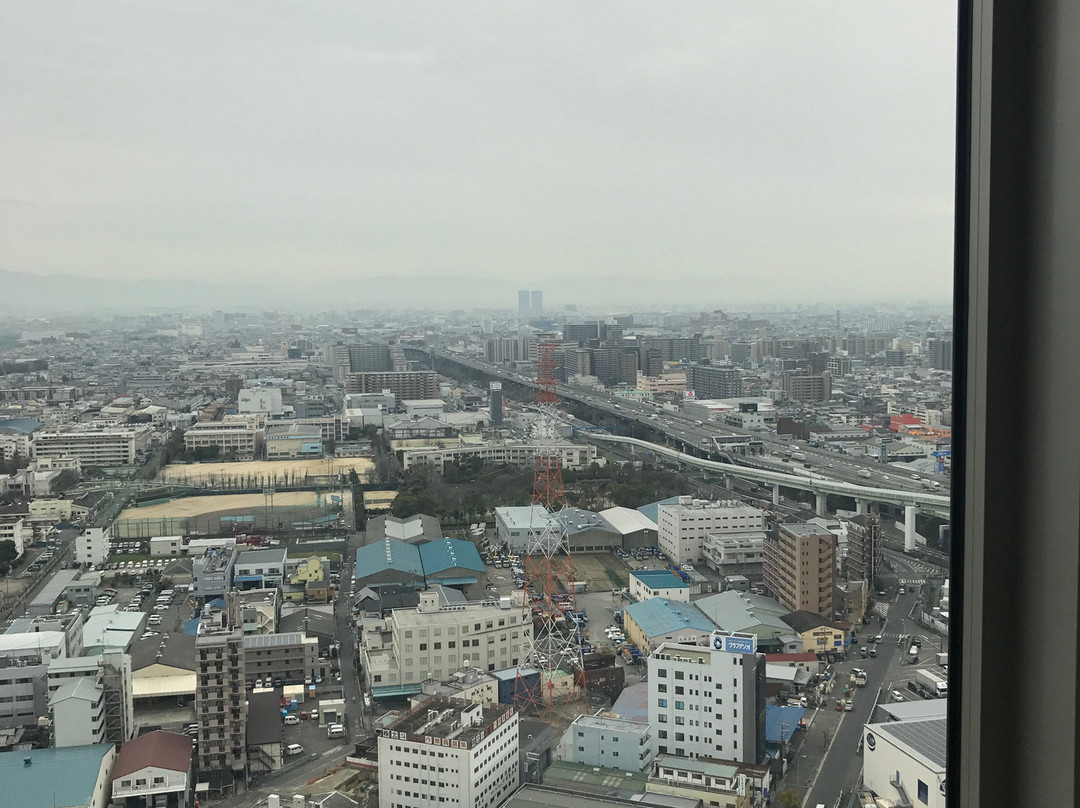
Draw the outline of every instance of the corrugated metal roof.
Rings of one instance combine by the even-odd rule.
[[[423,568],[419,550],[416,546],[392,539],[363,546],[356,551],[355,577],[361,579],[384,570],[395,570],[423,578]]]
[[[452,569],[461,568],[479,572],[483,572],[485,568],[484,564],[474,544],[468,541],[450,538],[444,538],[419,545],[420,560],[425,574],[430,575]]]
[[[114,746],[110,742],[80,746],[5,752],[0,754],[0,781],[3,785],[3,803],[6,808],[40,808],[45,805],[61,808],[89,805],[92,801],[104,758],[113,752]]]
[[[674,588],[689,588],[689,585],[668,569],[661,569],[659,570],[641,570],[631,571],[630,575],[638,579],[647,586],[651,588],[661,589]]]
[[[683,629],[702,631],[713,631],[718,627],[691,603],[669,601],[662,598],[650,598],[650,599],[626,606],[624,611],[638,626],[647,637],[654,637]]]

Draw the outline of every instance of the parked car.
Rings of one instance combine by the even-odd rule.
[[[303,746],[299,744],[294,743],[286,746],[285,751],[286,756],[293,756],[301,754],[304,752]]]
[[[294,714],[289,714],[284,717],[284,725],[298,725],[301,719]]]

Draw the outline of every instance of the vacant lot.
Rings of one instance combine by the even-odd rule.
[[[608,591],[615,589],[620,590],[628,585],[628,567],[619,559],[610,553],[594,554],[576,553],[573,557],[573,562],[575,578],[579,581],[583,580],[587,581],[588,590],[593,592]]]
[[[261,511],[269,504],[262,494],[237,494],[233,495],[187,497],[140,508],[127,508],[119,515],[118,520],[130,519],[139,520],[201,516],[209,514],[237,511]],[[305,491],[276,493],[273,498],[273,508],[315,506],[317,493]]]
[[[290,479],[300,480],[305,477],[348,473],[353,468],[363,481],[374,467],[372,461],[366,458],[333,458],[314,460],[249,461],[179,464],[168,465],[161,472],[160,479],[171,482],[210,483],[226,480],[235,481],[250,478],[280,484]]]

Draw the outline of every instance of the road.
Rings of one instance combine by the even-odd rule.
[[[858,667],[867,671],[867,685],[856,692],[854,709],[850,712],[838,713],[839,721],[831,734],[831,740],[806,799],[802,800],[802,805],[833,805],[842,789],[846,797],[861,781],[862,756],[857,751],[861,740],[863,727],[869,720],[879,691],[895,682],[903,649],[897,641],[909,628],[911,621],[907,620],[907,615],[915,603],[917,595],[909,590],[890,604],[889,615],[884,624],[879,626],[875,622],[863,627],[858,642],[865,644],[873,633],[882,633],[883,641],[877,645],[878,657],[862,659],[857,654],[855,659],[836,666],[838,683],[848,680],[852,668]],[[833,710],[836,699],[842,697],[842,692],[833,692],[826,709]],[[881,700],[887,700],[887,692],[881,692]],[[810,734],[812,743],[816,727],[812,727]]]

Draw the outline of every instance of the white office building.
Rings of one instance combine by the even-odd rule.
[[[865,725],[863,739],[863,785],[878,796],[897,805],[913,805],[931,808],[946,808],[946,718],[938,717],[925,720],[909,720]]]
[[[34,433],[33,450],[35,459],[60,458],[74,458],[79,460],[83,467],[90,466],[111,467],[135,464],[140,453],[149,450],[153,433],[152,427],[148,425],[120,426],[102,426],[84,424],[61,430],[45,430]]]
[[[580,715],[572,723],[564,734],[558,753],[560,759],[591,767],[605,767],[637,772],[645,770],[655,755],[651,724],[627,720],[606,715]]]
[[[263,421],[261,416],[253,415],[227,416],[221,421],[203,421],[193,424],[184,434],[185,449],[191,451],[202,448],[218,447],[221,458],[254,459],[257,450],[261,450]]]
[[[648,658],[648,707],[650,724],[654,728],[656,753],[692,758],[705,757],[757,764],[765,755],[764,655],[756,653],[756,635],[718,631],[713,633],[709,647],[663,643]]]
[[[423,682],[429,680],[442,681],[462,667],[474,667],[489,672],[517,666],[523,659],[524,648],[532,639],[532,619],[518,608],[512,608],[507,599],[496,602],[476,602],[442,605],[437,591],[421,591],[419,606],[392,610],[387,617],[365,618],[362,625],[364,667],[375,698],[419,694]]]
[[[76,561],[80,564],[87,566],[97,566],[105,563],[109,554],[109,547],[111,540],[111,534],[109,528],[88,528],[76,539]]]
[[[105,741],[121,744],[133,737],[135,724],[133,706],[132,664],[130,655],[116,650],[91,656],[54,659],[48,667],[49,708],[55,729],[54,746],[74,746]]]
[[[281,416],[284,411],[282,400],[282,390],[278,387],[246,387],[239,390],[237,402],[237,412],[243,414],[255,413],[270,416]]]
[[[501,804],[520,784],[519,749],[519,718],[513,707],[499,704],[482,705],[456,700],[435,698],[410,711],[379,733],[378,744],[380,805],[386,808],[428,808],[442,803],[468,808],[492,808]]]
[[[764,530],[765,522],[764,511],[736,500],[720,501],[699,500],[688,496],[680,496],[678,503],[658,505],[658,537],[661,551],[679,564],[692,563],[702,563],[706,560],[703,546],[709,535],[718,536],[728,533],[741,533]]]
[[[495,524],[497,541],[506,543],[512,552],[525,552],[532,540],[540,537],[549,526],[557,526],[557,520],[541,505],[499,507],[495,508]]]

